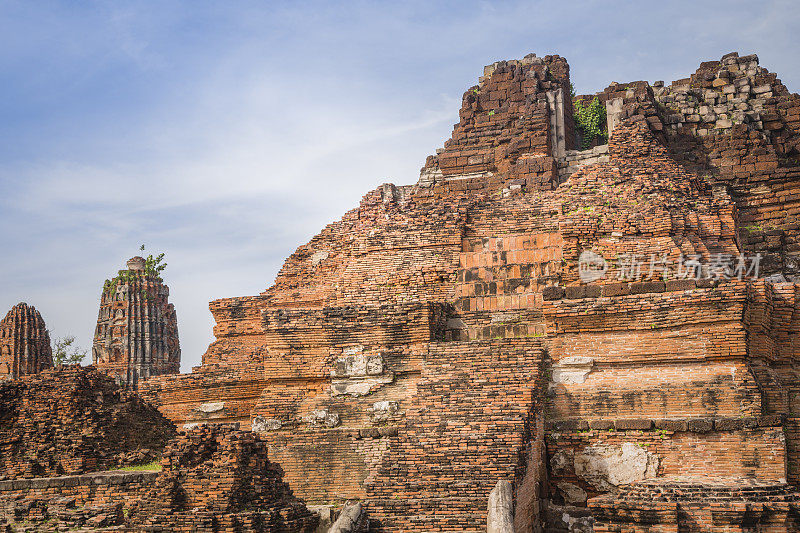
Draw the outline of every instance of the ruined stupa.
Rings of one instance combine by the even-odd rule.
[[[149,377],[180,372],[180,351],[175,308],[168,301],[169,289],[163,282],[158,271],[143,258],[137,256],[128,260],[126,269],[120,270],[115,278],[106,281],[102,293],[92,352],[94,364],[101,370],[116,377],[128,387],[136,389],[140,381]]]
[[[40,313],[33,307],[23,302],[14,306],[0,323],[0,379],[17,378],[24,375],[34,374],[53,366],[51,345],[48,331]]]

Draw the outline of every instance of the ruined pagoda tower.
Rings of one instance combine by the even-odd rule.
[[[40,313],[34,307],[24,303],[19,303],[12,308],[0,323],[0,379],[17,378],[24,375],[37,373],[46,368],[53,366],[49,334]]]
[[[146,259],[136,256],[127,261],[127,269],[119,271],[118,276],[106,282],[102,294],[92,353],[94,364],[100,369],[116,377],[129,388],[137,389],[140,381],[152,376],[179,372],[180,360],[180,350],[175,309],[168,301],[169,290],[155,269],[149,268]]]

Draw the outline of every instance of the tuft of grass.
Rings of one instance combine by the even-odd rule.
[[[138,465],[124,467],[119,469],[125,471],[162,471],[162,466],[159,458],[149,463]]]

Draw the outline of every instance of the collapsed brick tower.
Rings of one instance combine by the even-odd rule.
[[[19,303],[11,309],[0,323],[0,379],[17,378],[24,375],[37,373],[46,368],[53,366],[49,334],[41,315],[34,307],[24,303]]]
[[[176,313],[173,305],[168,302],[169,290],[157,272],[147,271],[145,259],[137,256],[130,259],[125,270],[120,270],[118,276],[105,284],[102,294],[92,353],[94,364],[100,369],[116,377],[129,388],[137,389],[140,381],[151,376],[178,373],[180,364],[180,351]]]

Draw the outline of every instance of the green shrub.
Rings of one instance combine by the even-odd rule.
[[[585,149],[589,148],[594,139],[599,136],[606,143],[608,139],[608,136],[604,129],[606,125],[606,113],[605,106],[600,103],[599,99],[596,96],[589,105],[585,106],[580,100],[576,100],[573,105],[574,109],[574,117],[576,128],[581,131],[582,141],[581,149]]]

